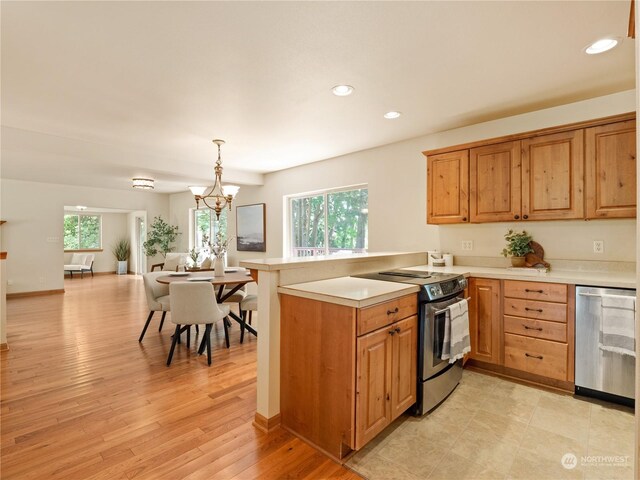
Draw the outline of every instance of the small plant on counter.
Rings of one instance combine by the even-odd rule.
[[[523,258],[528,253],[534,252],[530,245],[532,238],[533,237],[523,230],[520,234],[510,229],[504,237],[507,242],[507,246],[502,251],[502,255],[505,257],[510,256],[518,258]],[[525,265],[523,261],[521,265]],[[516,263],[511,262],[516,266]]]
[[[189,252],[189,256],[193,262],[193,266],[197,266],[198,256],[199,258],[199,253],[194,246]]]

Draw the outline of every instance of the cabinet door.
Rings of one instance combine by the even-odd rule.
[[[427,160],[427,223],[435,224],[463,223],[468,221],[468,208],[469,204],[468,191],[468,184],[469,180],[468,173],[469,161],[468,150],[459,151],[429,156]]]
[[[470,150],[470,222],[493,222],[519,220],[521,212],[521,147],[519,141],[515,141],[475,148]]]
[[[627,121],[590,128],[586,130],[585,155],[586,163],[586,196],[587,218],[636,218],[636,134],[635,121]]]
[[[416,399],[417,377],[417,316],[413,315],[392,325],[394,331],[392,352],[391,407],[391,420],[395,419],[415,403]]]
[[[530,220],[575,219],[584,217],[583,139],[584,135],[583,129],[556,134],[540,136],[522,140],[522,220]]]
[[[373,438],[391,422],[391,387],[392,342],[393,336],[389,333],[394,330],[389,326],[358,338],[357,343],[358,357],[357,361],[356,398],[356,451]]]
[[[469,291],[470,297],[469,306],[470,336],[471,348],[470,357],[477,360],[500,365],[502,353],[502,322],[500,308],[500,281],[493,279],[471,278],[469,282]]]

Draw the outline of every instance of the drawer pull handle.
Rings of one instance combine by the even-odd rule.
[[[541,294],[545,292],[543,290],[539,290],[525,289],[525,292],[530,293],[537,293]]]
[[[531,327],[524,324],[523,323],[523,327],[528,330],[533,330],[542,331],[543,329],[544,328],[538,327]]]
[[[543,356],[539,355],[532,355],[528,353],[525,353],[525,356],[532,358],[538,359],[541,360],[543,359]]]
[[[387,315],[390,315],[395,314],[399,312],[399,308],[397,307],[393,310],[387,310]]]
[[[392,336],[395,335],[396,331],[395,330],[391,330],[387,333]]]
[[[536,309],[525,307],[525,310],[528,311],[533,311],[541,313],[544,311],[541,309]]]

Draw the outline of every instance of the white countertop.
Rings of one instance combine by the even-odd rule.
[[[359,308],[386,301],[419,291],[419,287],[415,285],[351,277],[336,278],[278,287],[278,292],[300,297]],[[591,272],[569,271],[553,271],[545,273],[525,272],[503,268],[459,266],[447,267],[431,267],[424,265],[417,265],[406,269],[458,274],[470,277],[477,277],[510,280],[518,280],[606,287],[636,289],[636,277],[634,272]]]
[[[400,257],[404,255],[414,255],[419,254],[423,255],[426,261],[426,252],[371,252],[369,253],[362,253],[356,254],[350,253],[308,257],[290,257],[243,260],[239,262],[240,266],[251,269],[269,271],[283,270],[293,268],[299,268],[316,264],[327,263],[350,261],[356,262],[379,258],[390,257]]]
[[[406,267],[406,269],[458,274],[470,277],[477,277],[512,280],[520,280],[553,283],[560,283],[580,285],[636,289],[636,272],[603,272],[581,271],[564,271],[536,272],[513,270],[506,268],[501,268],[468,266],[434,267],[420,265],[412,267]]]
[[[390,300],[401,296],[419,292],[419,287],[415,285],[382,281],[351,277],[341,277],[337,278],[278,287],[278,293],[282,293],[336,304],[359,308]]]

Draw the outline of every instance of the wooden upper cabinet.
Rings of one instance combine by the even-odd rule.
[[[581,129],[549,135],[545,135],[522,140],[522,220],[578,219],[584,217],[584,176],[583,172],[584,158],[583,144],[585,131]]]
[[[427,181],[428,185],[427,212],[427,224],[440,224],[463,223],[468,221],[469,200],[468,196],[469,170],[469,150],[450,152],[427,157]]]
[[[521,151],[520,140],[475,148],[471,149],[469,157],[470,193],[470,222],[493,222],[518,220],[520,216],[521,202]]]
[[[631,218],[636,217],[636,134],[635,121],[625,121],[586,129],[585,154],[586,180],[586,218]]]

